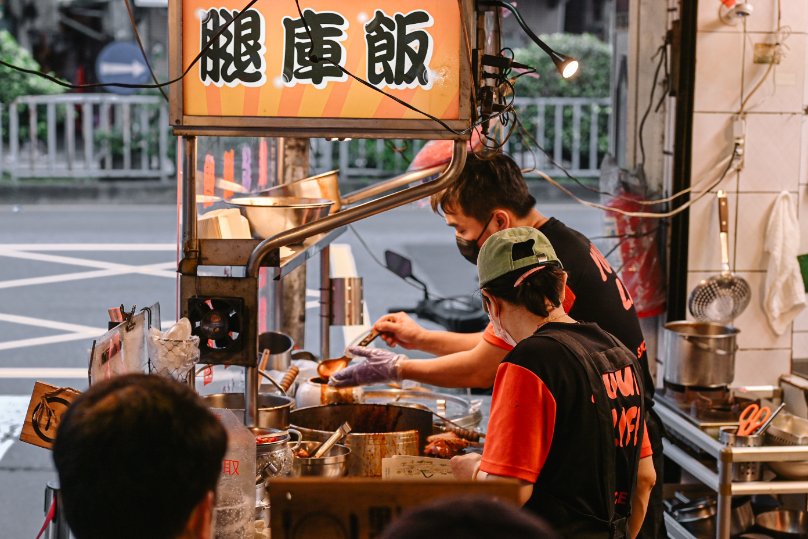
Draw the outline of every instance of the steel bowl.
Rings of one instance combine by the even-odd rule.
[[[319,458],[294,456],[292,475],[296,477],[341,477],[346,475],[348,471],[348,462],[351,452],[350,448],[343,445],[335,444],[328,452],[325,456]],[[322,443],[318,441],[304,441],[300,443],[299,448],[304,449],[311,455]]]
[[[331,200],[294,197],[256,196],[250,197],[240,197],[229,200],[227,204],[237,207],[248,220],[253,237],[259,239],[266,239],[285,231],[317,220],[327,216],[333,203]]]
[[[294,405],[294,399],[286,396],[267,394],[258,394],[258,408],[257,427],[287,430],[290,425],[290,412]],[[204,396],[203,399],[209,408],[224,408],[229,409],[235,413],[237,417],[242,418],[244,413],[244,393],[219,393]]]
[[[327,172],[288,183],[278,185],[258,193],[262,196],[298,197],[324,199],[330,200],[334,203],[330,210],[331,214],[341,209],[341,198],[338,181],[339,177],[339,169]]]
[[[760,514],[756,517],[755,525],[762,531],[775,537],[790,538],[808,538],[808,512],[793,510],[785,510],[781,509]]]

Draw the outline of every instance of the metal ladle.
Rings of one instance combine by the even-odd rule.
[[[346,435],[351,432],[351,428],[348,422],[346,421],[324,442],[319,446],[312,456],[312,458],[321,458],[328,453],[332,447]]]
[[[336,372],[345,368],[351,362],[352,358],[347,355],[343,355],[342,357],[324,360],[319,363],[317,367],[317,372],[320,378],[326,381]],[[374,329],[373,329],[356,345],[362,347],[367,346],[382,333]]]

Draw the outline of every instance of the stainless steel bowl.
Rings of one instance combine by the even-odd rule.
[[[229,200],[228,204],[238,207],[249,222],[253,237],[260,239],[266,239],[285,231],[322,218],[328,215],[333,202],[329,200],[294,197],[254,196],[252,197],[240,197]]]
[[[341,198],[338,180],[339,169],[327,172],[288,183],[277,185],[259,193],[263,196],[284,196],[325,199],[330,200],[334,203],[330,210],[331,213],[339,211],[341,207]]]
[[[808,537],[808,512],[792,510],[777,510],[759,514],[756,518],[756,526],[766,533],[772,534],[776,537],[785,537],[804,538]]]
[[[782,411],[774,420],[766,432],[765,436],[767,445],[793,446],[798,445],[808,445],[808,420]],[[801,480],[808,479],[808,461],[771,461],[769,466],[778,476],[793,480]]]
[[[293,460],[293,468],[292,475],[296,477],[307,477],[311,476],[322,477],[341,477],[346,475],[348,470],[348,461],[351,451],[347,446],[335,444],[328,452],[325,456],[318,458],[303,458],[295,456]],[[304,441],[300,443],[299,448],[304,449],[311,455],[321,444],[321,442],[315,441]]]
[[[294,405],[294,399],[286,396],[267,394],[258,395],[258,411],[257,426],[264,428],[273,428],[285,430],[289,428],[290,412]],[[203,399],[209,408],[226,408],[234,412],[239,419],[244,415],[244,393],[219,393],[204,396]]]

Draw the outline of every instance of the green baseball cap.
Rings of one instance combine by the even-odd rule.
[[[477,263],[479,282],[482,288],[494,280],[513,271],[529,268],[546,264],[554,264],[563,267],[547,237],[538,230],[532,227],[517,227],[500,231],[493,234],[485,241],[480,251]]]

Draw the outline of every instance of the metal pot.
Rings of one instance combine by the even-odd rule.
[[[762,531],[775,537],[786,538],[808,538],[808,513],[803,511],[789,510],[777,510],[759,514],[756,518],[756,526]]]
[[[665,324],[667,336],[664,354],[664,377],[667,382],[684,386],[694,386],[706,388],[727,386],[734,380],[735,353],[737,349],[736,337],[739,332],[737,328],[710,322],[676,321]]]
[[[288,183],[278,185],[261,192],[260,195],[314,198],[331,200],[334,204],[330,209],[330,213],[338,212],[341,208],[341,199],[338,180],[339,169],[327,172]]]
[[[255,196],[251,197],[240,197],[227,201],[228,204],[238,207],[249,222],[253,237],[261,239],[269,238],[287,230],[318,220],[328,215],[333,202],[326,199],[316,199],[293,197]]]
[[[258,394],[258,408],[257,427],[268,428],[273,428],[285,430],[289,428],[290,411],[294,403],[293,399],[285,396],[268,394]],[[244,409],[244,393],[220,393],[204,396],[203,399],[210,408],[226,408],[232,410],[239,417],[243,417]]]
[[[348,467],[348,475],[381,477],[382,458],[398,455],[418,456],[426,443],[426,437],[432,434],[432,413],[424,410],[393,405],[363,404],[338,404],[325,406],[316,406],[294,410],[291,414],[291,423],[307,440],[324,441],[341,425],[346,421],[351,425],[352,431],[345,437],[345,445],[351,449],[351,456]]]
[[[288,369],[293,359],[305,359],[314,361],[316,359],[314,355],[306,351],[293,351],[294,343],[293,339],[287,334],[278,332],[267,332],[259,334],[258,345],[259,353],[268,348],[270,352],[269,358],[266,365],[258,365],[263,370],[269,370],[284,371]]]

